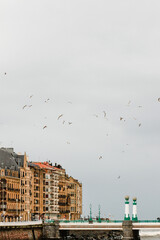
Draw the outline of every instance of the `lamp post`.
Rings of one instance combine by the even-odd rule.
[[[90,203],[90,213],[89,222],[92,222],[92,205]]]
[[[137,199],[135,196],[133,199],[133,208],[132,221],[138,221],[137,212]]]
[[[124,219],[125,221],[130,220],[129,207],[129,196],[126,196],[125,199],[125,214]]]
[[[99,205],[99,213],[98,222],[101,222],[101,217],[100,216],[101,212],[100,208],[102,207]]]

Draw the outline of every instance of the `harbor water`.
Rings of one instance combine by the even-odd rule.
[[[143,240],[160,240],[160,231],[158,230],[159,231],[155,230],[142,230],[144,231],[140,231],[139,235],[140,233],[140,239]]]

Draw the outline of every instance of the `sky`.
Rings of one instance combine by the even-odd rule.
[[[130,212],[132,216],[132,198],[137,196],[138,219],[155,219],[160,216],[159,199],[160,199],[159,182],[160,156],[159,144],[160,136],[160,103],[158,99],[160,95],[160,16],[159,12],[160,6],[159,0],[115,0],[111,1],[105,0],[70,0],[66,1],[40,0],[1,0],[0,5],[0,133],[0,147],[13,147],[16,152],[27,153],[30,161],[49,161],[61,164],[68,174],[79,180],[83,185],[83,216],[89,215],[89,205],[92,204],[93,217],[98,215],[98,206],[101,205],[101,216],[113,219],[124,219],[124,195],[130,195]]]

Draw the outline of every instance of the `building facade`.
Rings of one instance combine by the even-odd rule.
[[[34,187],[34,194],[32,198],[32,202],[31,206],[32,210],[32,215],[33,219],[37,219],[41,218],[48,219],[56,219],[59,212],[58,197],[58,190],[59,176],[56,170],[50,163],[46,162],[32,162],[34,163],[29,163],[30,168],[31,168],[33,179],[32,184]]]
[[[73,178],[74,177],[69,177],[65,172],[61,172],[59,179],[59,219],[73,220],[77,220],[80,219],[82,212],[82,184],[78,182],[79,181]]]
[[[42,219],[58,219],[75,220],[79,219],[82,213],[82,184],[72,177],[68,176],[63,168],[59,165],[52,166],[52,163],[48,162],[29,162],[26,153],[22,154],[16,154],[12,148],[1,148],[0,151],[0,221],[26,221]]]

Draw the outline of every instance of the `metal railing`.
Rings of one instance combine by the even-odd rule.
[[[87,223],[90,221],[88,220],[82,220],[84,219],[80,220],[82,219],[78,220],[60,220],[56,219],[61,223]],[[122,220],[92,220],[93,223],[102,223],[100,222],[107,223],[121,223],[124,221]],[[48,219],[50,220],[46,219],[45,222],[48,223],[53,223],[55,220]]]
[[[79,220],[57,220],[61,223],[86,223],[90,221],[88,220],[81,219]],[[93,223],[121,223],[125,220],[92,220]],[[160,223],[160,220],[139,220],[137,221],[133,221],[133,223]],[[52,223],[56,220],[50,220],[52,219],[47,220],[46,218],[45,222],[48,223]]]

